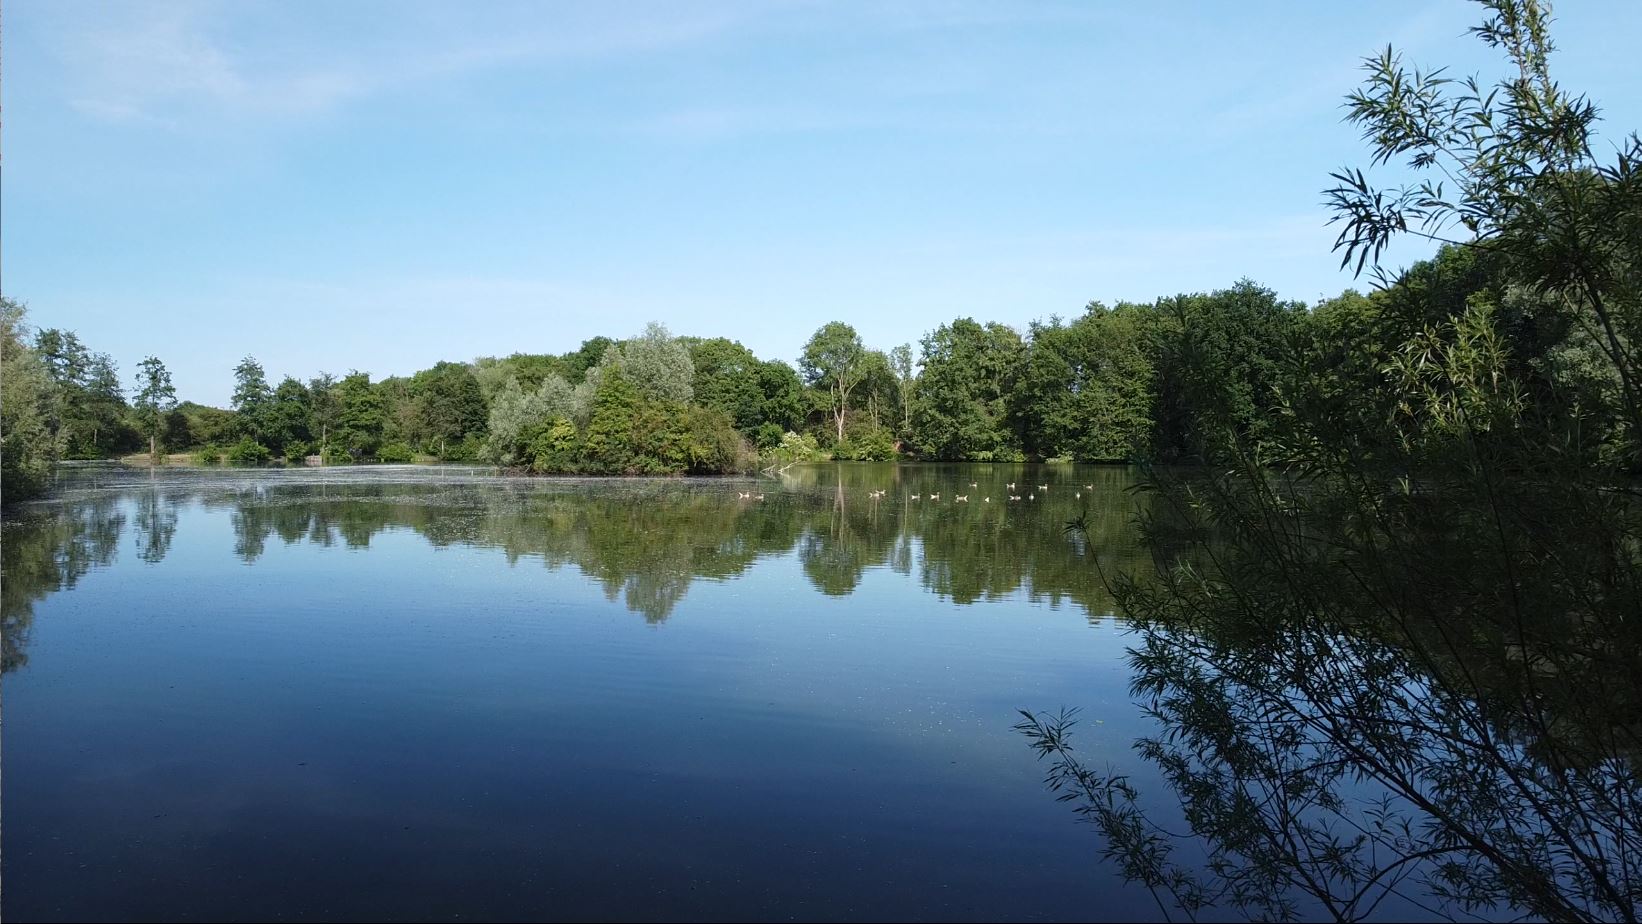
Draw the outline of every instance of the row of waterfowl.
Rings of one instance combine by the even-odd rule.
[[[1008,502],[1035,501],[1037,493],[1029,491],[1026,495],[1015,494],[1017,483],[1006,483],[1005,487],[1010,493],[1004,495]],[[940,502],[941,492],[934,492],[926,495],[915,493],[907,495],[910,501],[930,500]],[[744,500],[764,501],[765,497],[764,493],[738,492],[738,498]],[[887,492],[887,488],[868,491],[868,496],[875,500],[883,498]],[[971,499],[969,494],[960,495],[954,494],[952,500],[956,503],[967,503]],[[1036,485],[1037,490],[1048,494],[1051,485]],[[991,499],[989,495],[983,497],[982,503],[990,503]],[[1093,490],[1093,485],[1083,485],[1084,490]],[[1074,497],[1081,499],[1081,492],[1075,492]],[[974,488],[978,487],[977,483],[972,482],[969,487]]]
[[[1016,483],[1006,483],[1005,487],[1009,493],[1004,495],[1009,502],[1035,501],[1037,493],[1030,490],[1024,495],[1017,493],[1018,488]],[[926,495],[915,493],[907,495],[910,501],[930,500],[938,502],[941,498],[941,492],[933,492]],[[874,499],[879,499],[886,495],[886,489],[868,491],[869,496]],[[959,495],[954,493],[952,500],[956,503],[970,501],[970,494]],[[1036,486],[1036,490],[1047,494],[1052,486],[1045,484]],[[983,497],[982,502],[988,504],[991,500],[989,495]],[[1084,489],[1092,491],[1094,485],[1083,485]],[[1075,498],[1081,498],[1081,491],[1074,493]],[[969,487],[974,488],[978,487],[977,483],[972,482]]]

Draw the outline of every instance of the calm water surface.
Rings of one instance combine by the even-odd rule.
[[[1099,837],[1042,789],[1043,768],[1011,727],[1017,710],[1083,706],[1082,753],[1134,765],[1127,744],[1145,730],[1128,697],[1122,637],[1098,569],[1145,566],[1133,529],[1132,472],[1098,467],[840,465],[793,467],[781,479],[604,481],[506,478],[459,466],[273,471],[69,467],[53,499],[21,509],[4,524],[3,912],[8,920],[641,919],[1130,919],[1158,914],[1147,893],[1127,887],[1098,859]],[[1083,511],[1092,518],[1089,538],[1064,534],[1064,522]],[[1008,480],[1037,499],[1006,502]]]

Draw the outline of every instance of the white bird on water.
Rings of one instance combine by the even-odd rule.
[[[1020,501],[1021,497],[1018,495],[1009,495],[1009,501]]]
[[[750,492],[738,492],[738,497],[742,499],[750,499],[752,496]]]
[[[1038,486],[1039,490],[1046,492],[1049,490],[1050,486],[1046,484]]]
[[[1016,483],[1007,483],[1006,488],[1013,491],[1016,487]]]
[[[939,500],[939,493],[932,493],[928,496],[930,500]]]
[[[968,502],[968,495],[959,495],[954,498],[955,502]]]
[[[762,501],[765,499],[765,495],[763,493],[759,493],[754,499],[758,501]]]
[[[909,495],[909,499],[915,501],[920,499],[920,495],[916,494]]]

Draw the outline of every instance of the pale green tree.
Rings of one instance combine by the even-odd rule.
[[[544,378],[536,390],[526,391],[515,378],[509,378],[493,399],[489,418],[485,454],[488,459],[501,465],[517,464],[522,440],[530,431],[558,418],[573,419],[575,415],[575,392],[561,376],[551,374]]]
[[[858,333],[850,325],[839,322],[831,322],[818,329],[806,345],[801,358],[801,366],[807,385],[828,392],[830,412],[836,426],[836,440],[843,441],[850,394],[866,375],[867,351]]]
[[[901,429],[903,433],[911,430],[912,408],[916,382],[912,349],[910,344],[902,344],[892,349],[888,355],[890,366],[897,380],[901,417]]]
[[[670,334],[666,327],[651,321],[641,335],[624,342],[614,349],[624,376],[642,398],[687,405],[693,398],[695,372],[688,345]]]

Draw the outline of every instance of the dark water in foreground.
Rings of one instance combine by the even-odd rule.
[[[477,469],[400,467],[291,471],[66,469],[56,498],[23,509],[4,526],[3,912],[7,920],[215,919],[1126,919],[1156,916],[1155,905],[1098,861],[1099,837],[1042,789],[1043,770],[1012,726],[1017,708],[1084,707],[1083,755],[1131,763],[1127,743],[1144,731],[1126,692],[1128,674],[1096,565],[1140,567],[1127,470],[1091,467],[846,465],[793,468],[784,479],[598,481],[505,479]],[[1090,539],[1065,535],[1062,525],[1081,510],[1093,517]],[[1038,498],[1007,503],[1007,480]]]

